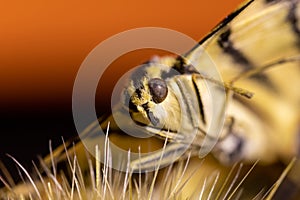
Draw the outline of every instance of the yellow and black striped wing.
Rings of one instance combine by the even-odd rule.
[[[267,1],[263,0],[258,0],[252,2],[249,6],[240,13],[230,22],[220,30],[211,38],[205,41],[202,45],[207,51],[213,60],[217,65],[224,76],[225,80],[229,80],[238,74],[236,73],[256,67],[264,66],[268,63],[288,57],[292,56],[299,55],[300,45],[300,21],[297,19],[300,18],[300,0]]]
[[[230,82],[235,79],[234,85],[254,92],[254,97],[250,100],[234,95],[233,103],[238,104],[242,104],[254,116],[259,119],[265,128],[265,131],[259,134],[265,134],[269,139],[268,144],[274,145],[273,151],[274,155],[285,158],[297,154],[298,143],[297,139],[299,131],[300,113],[300,89],[299,91],[300,82],[300,0],[257,0],[252,2],[248,2],[249,5],[233,18],[226,24],[211,37],[201,44],[215,63],[225,82]],[[250,71],[255,71],[254,75],[247,77],[242,76]],[[228,114],[233,115],[237,118],[243,114],[239,113],[230,113],[230,109]],[[267,68],[268,64],[273,66],[269,68],[261,71],[257,70]],[[249,131],[247,137],[252,137]]]

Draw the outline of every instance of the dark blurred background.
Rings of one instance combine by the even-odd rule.
[[[149,26],[155,26],[173,29],[186,34],[196,40],[200,39],[223,18],[237,7],[241,0],[221,1],[194,0],[177,2],[168,0],[164,1],[102,1],[96,0],[83,3],[77,0],[60,1],[56,0],[36,1],[30,0],[28,1],[10,1],[2,2],[0,8],[0,135],[0,159],[14,173],[14,163],[6,156],[6,152],[13,156],[28,169],[32,168],[31,160],[36,160],[37,155],[46,155],[49,151],[49,140],[52,140],[53,147],[62,143],[61,136],[67,139],[77,134],[73,122],[71,106],[72,87],[78,70],[82,62],[90,51],[102,41],[117,33],[133,28]],[[155,51],[148,50],[140,52],[136,52],[117,60],[112,66],[101,83],[104,86],[97,95],[98,112],[105,112],[104,108],[109,107],[110,99],[110,93],[113,87],[113,82],[131,66],[135,66],[141,62],[147,60]]]

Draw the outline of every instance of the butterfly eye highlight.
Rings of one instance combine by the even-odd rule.
[[[168,93],[168,90],[166,82],[164,80],[157,78],[152,78],[154,79],[150,79],[148,83],[151,95],[152,95],[152,98],[155,103],[160,103],[165,100],[166,97]]]

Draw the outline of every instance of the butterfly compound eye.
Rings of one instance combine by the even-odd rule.
[[[168,90],[166,82],[164,80],[157,78],[152,78],[154,79],[150,79],[148,83],[150,90],[150,92],[152,96],[153,101],[156,103],[160,103],[165,100],[166,97],[168,93]]]

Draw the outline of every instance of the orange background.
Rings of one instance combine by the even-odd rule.
[[[138,27],[153,26],[168,28],[184,33],[196,40],[199,40],[222,19],[239,5],[242,0],[234,0],[226,1],[216,0],[172,1],[168,0],[160,1],[139,1],[135,0],[111,1],[96,0],[92,1],[66,0],[51,0],[35,1],[30,0],[26,1],[6,1],[1,3],[0,10],[0,103],[1,122],[0,156],[9,153],[17,157],[17,159],[35,158],[36,154],[48,152],[48,140],[57,138],[56,143],[61,143],[60,135],[68,136],[76,134],[72,120],[71,101],[73,82],[81,63],[87,55],[97,44],[113,35],[126,30]],[[122,67],[129,67],[132,61],[128,61]],[[27,152],[25,156],[18,153]],[[107,86],[111,85],[108,81]]]
[[[82,61],[95,46],[105,39],[122,31],[138,27],[155,26],[173,29],[186,34],[196,40],[200,39],[223,18],[235,8],[242,0],[219,1],[215,0],[211,1],[204,0],[186,1],[140,1],[134,0],[106,1],[98,0],[85,2],[76,0],[61,1],[57,0],[45,1],[7,1],[1,4],[0,13],[0,71],[0,79],[1,103],[21,107],[25,104],[52,103],[69,102],[73,82],[77,71]]]

